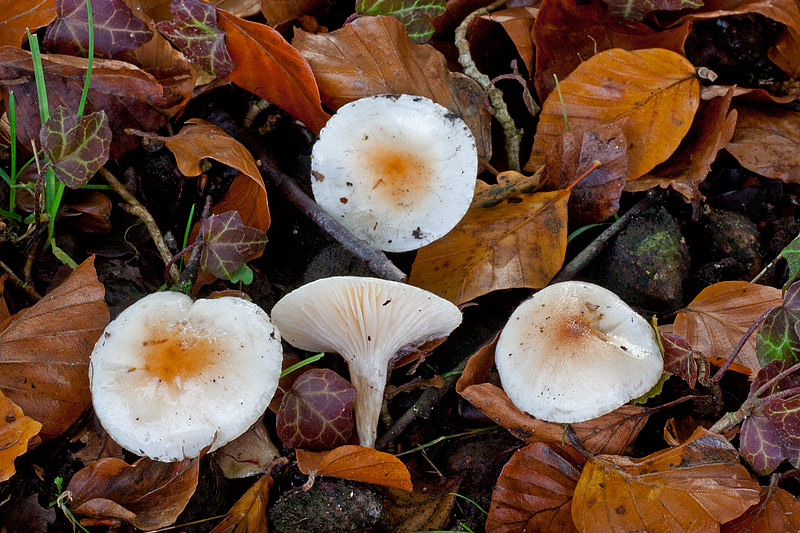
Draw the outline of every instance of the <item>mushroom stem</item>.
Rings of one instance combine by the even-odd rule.
[[[384,398],[384,393],[388,375],[388,367],[382,370],[371,365],[361,364],[358,358],[354,358],[347,362],[350,370],[351,382],[357,392],[355,406],[355,422],[361,446],[374,448],[377,437],[380,413]]]

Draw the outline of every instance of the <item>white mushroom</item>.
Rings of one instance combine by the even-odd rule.
[[[317,203],[357,236],[381,250],[399,252],[417,249],[443,236],[452,229],[465,214],[471,202],[476,182],[478,158],[474,140],[469,129],[459,116],[426,98],[408,95],[380,95],[353,101],[340,108],[323,129],[312,153],[312,188]]]
[[[273,320],[289,343],[303,350],[338,352],[348,361],[351,381],[357,392],[355,407],[355,418],[361,446],[373,447],[376,439],[379,415],[390,364],[396,357],[426,342],[446,336],[461,323],[461,313],[453,304],[425,290],[400,283],[372,278],[346,277],[331,277],[307,284],[286,295],[272,309]]]
[[[208,445],[212,451],[241,435],[263,414],[277,387],[282,359],[280,337],[266,313],[255,304],[233,297],[195,301],[180,292],[162,292],[146,296],[128,308],[109,324],[92,352],[89,373],[94,408],[100,422],[114,440],[132,452],[162,461],[173,461],[196,456]]]
[[[652,328],[646,321],[611,291],[590,283],[572,281],[552,285],[538,292],[514,311],[499,338],[495,354],[495,360],[504,391],[518,408],[540,419],[562,423],[579,422],[595,418],[612,411],[634,398],[643,395],[656,384],[662,374],[663,360]]]

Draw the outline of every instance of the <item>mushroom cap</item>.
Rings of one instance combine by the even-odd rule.
[[[193,301],[189,296],[174,292],[161,292],[146,296],[125,310],[107,326],[92,352],[89,373],[94,409],[102,425],[113,439],[129,451],[161,461],[174,461],[197,456],[207,445],[213,451],[242,434],[261,417],[277,387],[282,359],[280,337],[266,313],[256,305],[239,298],[229,297]]]
[[[423,289],[397,282],[373,278],[351,277],[331,277],[309,283],[284,296],[272,309],[273,320],[282,333],[284,339],[297,348],[310,351],[337,352],[345,358],[349,365],[351,381],[357,392],[355,411],[356,424],[361,444],[368,447],[374,446],[380,409],[390,362],[405,351],[431,340],[445,337],[461,323],[461,313],[455,305]]]
[[[601,416],[646,393],[657,383],[663,371],[663,359],[654,333],[649,323],[611,291],[590,283],[571,281],[548,286],[520,305],[512,314],[497,343],[495,359],[503,388],[513,403],[522,410],[540,419],[562,423],[580,422]]]
[[[317,203],[357,236],[379,249],[394,252],[415,250],[443,236],[452,229],[465,214],[472,200],[476,182],[478,158],[474,139],[469,129],[458,115],[424,97],[407,95],[378,95],[353,101],[340,108],[322,130],[312,152],[312,188]]]

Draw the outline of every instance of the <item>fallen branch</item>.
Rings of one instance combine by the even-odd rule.
[[[100,172],[104,178],[114,190],[118,194],[123,198],[127,204],[122,208],[127,212],[139,218],[146,226],[165,264],[169,265],[169,271],[170,277],[175,284],[179,283],[180,275],[174,264],[170,265],[170,261],[173,255],[169,249],[153,217],[149,212],[135,197],[111,172],[104,168],[100,168]]]
[[[30,283],[26,283],[20,278],[16,274],[7,264],[0,260],[0,268],[7,274],[10,281],[21,290],[25,291],[28,296],[35,300],[41,299],[42,297]]]

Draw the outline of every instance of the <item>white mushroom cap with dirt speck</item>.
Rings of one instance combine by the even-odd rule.
[[[663,370],[663,360],[655,334],[649,323],[611,291],[590,283],[571,281],[548,286],[523,303],[513,312],[497,343],[495,360],[503,388],[517,407],[535,417],[552,422],[567,423],[581,422],[601,416],[646,393],[658,382]]]
[[[462,219],[472,201],[477,175],[478,157],[474,139],[469,129],[458,115],[424,97],[407,95],[379,95],[350,102],[338,110],[322,130],[312,152],[312,188],[317,203],[358,237],[381,250],[399,252],[417,249],[445,235]]]
[[[193,301],[189,296],[175,292],[162,292],[146,296],[126,309],[109,324],[93,350],[89,369],[90,385],[95,412],[102,425],[113,439],[129,451],[161,461],[175,461],[198,456],[206,446],[212,451],[239,436],[262,416],[277,387],[282,359],[280,337],[266,313],[256,305],[239,298],[229,297]]]
[[[318,280],[303,286],[284,296],[272,309],[272,317],[287,342],[300,349],[311,351],[338,352],[348,362],[350,380],[357,392],[355,407],[356,428],[362,446],[373,447],[376,440],[379,415],[382,404],[390,363],[401,355],[426,342],[448,336],[461,322],[461,313],[455,305],[425,290],[401,283],[373,278],[347,277],[334,277]]]

